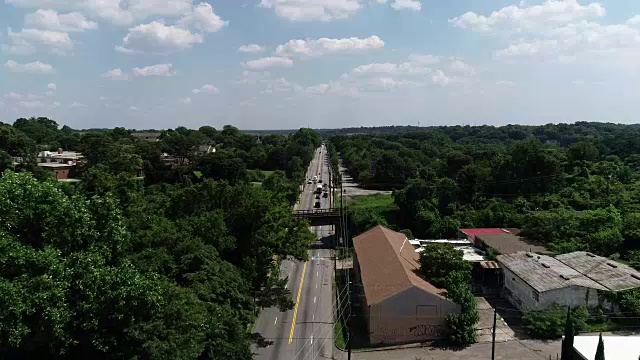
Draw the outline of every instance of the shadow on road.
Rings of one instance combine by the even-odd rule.
[[[333,248],[334,243],[335,239],[334,235],[329,235],[331,236],[325,236],[310,244],[310,249],[328,249]]]
[[[259,333],[255,332],[250,336],[253,343],[255,343],[258,347],[263,348],[265,348],[271,345],[273,345],[274,341],[270,340],[267,339]]]

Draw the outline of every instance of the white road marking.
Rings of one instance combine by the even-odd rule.
[[[314,303],[316,303],[316,297],[314,295]]]
[[[277,322],[277,318],[276,316],[274,323],[274,326]]]
[[[313,335],[311,335],[310,342],[311,340],[311,344],[313,344]]]
[[[319,276],[319,272],[317,272],[317,276]]]

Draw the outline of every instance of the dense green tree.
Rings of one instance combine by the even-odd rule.
[[[466,276],[470,274],[470,267],[469,263],[463,260],[462,253],[449,244],[434,243],[426,245],[420,255],[421,272],[428,281],[438,287],[444,287],[446,283],[446,279],[449,274],[458,271]],[[470,278],[465,280],[470,280]]]

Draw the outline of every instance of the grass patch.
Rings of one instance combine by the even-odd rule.
[[[345,336],[346,328],[344,327],[342,318],[341,317],[337,319],[336,318],[336,323],[334,329],[334,337],[336,346],[340,349],[346,349],[347,343],[346,345],[346,340]]]
[[[348,207],[352,210],[356,211],[361,210],[374,210],[378,212],[393,211],[397,211],[398,209],[397,205],[394,204],[394,199],[392,195],[382,194],[372,194],[374,195],[359,196],[350,201]]]
[[[397,223],[396,219],[399,208],[395,203],[392,195],[380,194],[361,196],[354,199],[349,202],[348,209],[350,221],[350,230],[351,234],[359,234],[375,226],[380,225],[386,226],[394,230],[399,230],[395,224]]]
[[[249,182],[259,182],[261,183],[263,181],[272,174],[274,173],[274,171],[270,171],[254,169],[250,169],[252,170],[247,170],[247,177]]]

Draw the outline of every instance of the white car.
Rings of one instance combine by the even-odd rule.
[[[312,180],[308,180],[307,184],[312,184]]]

